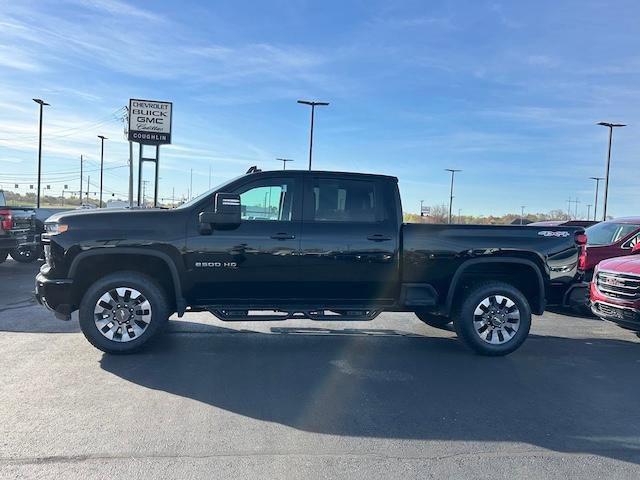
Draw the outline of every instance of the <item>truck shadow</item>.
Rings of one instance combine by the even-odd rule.
[[[489,358],[472,355],[454,338],[417,338],[389,330],[390,337],[378,338],[385,331],[341,333],[279,329],[277,334],[225,334],[221,327],[212,335],[173,334],[164,336],[143,353],[133,356],[102,356],[100,367],[116,376],[139,385],[196,400],[244,416],[277,423],[305,431],[333,435],[399,439],[511,442],[522,442],[558,452],[591,454],[640,463],[640,415],[637,403],[640,393],[637,371],[640,361],[640,346],[632,342],[602,339],[573,339],[532,335],[519,352],[505,358]]]

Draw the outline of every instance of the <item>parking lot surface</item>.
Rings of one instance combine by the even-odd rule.
[[[190,314],[170,322],[166,334],[141,354],[111,357],[93,348],[83,337],[75,317],[70,323],[57,320],[32,300],[33,278],[39,265],[21,265],[9,260],[0,269],[0,478],[365,478],[640,478],[640,380],[640,341],[634,334],[599,320],[552,313],[534,319],[532,334],[521,349],[506,358],[489,358],[473,355],[449,332],[426,327],[412,314],[383,314],[372,322],[331,323],[314,321],[223,323],[206,314]]]

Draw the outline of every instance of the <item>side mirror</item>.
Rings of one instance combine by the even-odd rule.
[[[199,214],[199,220],[201,225],[205,225],[227,228],[238,226],[241,222],[241,212],[240,197],[238,194],[224,193],[217,193],[215,197],[215,208],[213,212],[209,211],[204,211]]]
[[[639,254],[640,252],[640,241],[639,241],[632,247],[631,252],[633,254]]]

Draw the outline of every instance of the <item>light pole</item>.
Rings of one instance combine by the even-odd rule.
[[[43,114],[43,106],[49,106],[49,104],[40,99],[34,99],[32,100],[40,105],[39,112],[39,135],[38,158],[38,162],[37,185],[37,194],[36,207],[40,209],[40,201],[41,179],[41,164],[42,142],[42,136]]]
[[[83,178],[83,156],[81,153],[80,160],[80,185],[79,194],[80,204],[82,204],[82,198]]]
[[[451,172],[451,180],[450,195],[449,214],[448,219],[448,223],[451,224],[452,220],[452,207],[453,195],[454,181],[454,177],[456,172],[460,172],[463,170],[457,169],[445,169],[445,171],[447,171]]]
[[[422,217],[424,216],[423,211],[423,206],[424,200],[420,200],[420,216]]]
[[[603,177],[588,177],[591,179],[596,181],[595,197],[594,210],[594,221],[596,220],[597,214],[598,198],[598,194],[599,184],[600,180],[603,180]]]
[[[103,169],[104,147],[104,140],[108,138],[102,135],[98,135],[97,137],[101,139],[101,146],[100,169],[100,181],[99,204],[99,208],[102,208],[103,182]]]
[[[314,125],[314,115],[316,106],[327,106],[330,104],[327,102],[312,101],[302,100],[298,100],[297,103],[311,106],[311,115],[310,134],[309,157],[309,170],[311,170],[312,160],[313,137]]]
[[[606,221],[608,201],[608,195],[609,177],[611,156],[612,140],[612,136],[613,128],[622,127],[627,126],[624,124],[617,124],[605,122],[599,122],[598,125],[608,127],[609,129],[608,151],[606,171],[605,180],[604,208],[603,221]]]
[[[592,205],[591,204],[587,204],[587,210],[588,208],[587,215],[587,220],[590,220],[590,210]]]
[[[283,158],[276,158],[277,161],[279,161],[283,162],[283,170],[286,170],[286,164],[287,162],[291,162],[295,161],[293,159]]]
[[[521,205],[521,212],[520,221],[520,225],[523,225],[524,211],[524,209],[527,207],[523,205],[522,207]]]

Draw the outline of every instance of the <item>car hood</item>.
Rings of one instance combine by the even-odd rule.
[[[627,256],[614,258],[605,260],[599,263],[598,268],[601,269],[614,271],[619,273],[640,274],[640,255],[635,254]]]
[[[107,209],[97,209],[77,210],[61,212],[54,214],[47,218],[46,223],[54,222],[63,223],[70,220],[74,223],[86,221],[90,222],[94,221],[99,222],[108,220],[115,217],[124,219],[147,217],[160,214],[165,214],[170,212],[170,210],[162,209]]]

